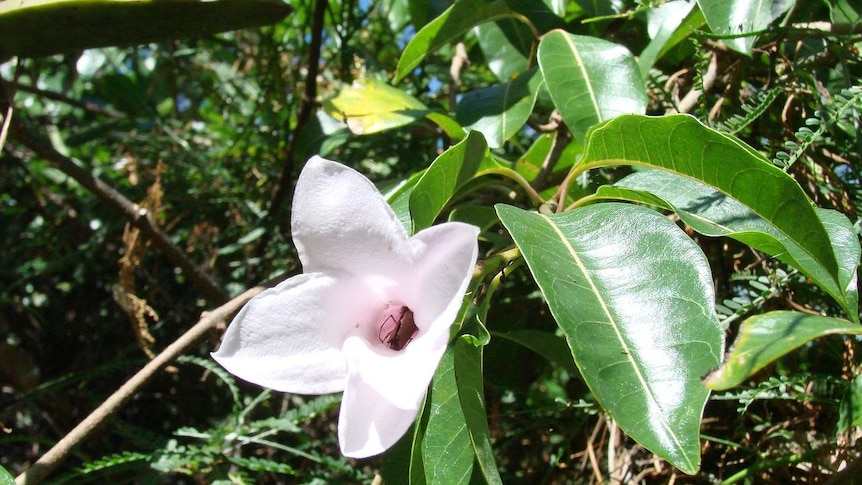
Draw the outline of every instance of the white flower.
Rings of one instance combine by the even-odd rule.
[[[305,166],[297,182],[292,215],[292,235],[305,272],[257,295],[234,318],[213,358],[230,372],[243,379],[279,391],[306,394],[320,394],[344,391],[338,426],[339,444],[344,455],[359,458],[377,455],[393,445],[410,427],[449,339],[450,328],[460,308],[477,256],[477,227],[453,221],[430,227],[411,237],[373,184],[359,173],[338,163],[315,156]]]

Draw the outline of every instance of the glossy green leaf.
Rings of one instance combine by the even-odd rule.
[[[14,485],[15,483],[14,477],[7,471],[4,467],[0,466],[0,485]]]
[[[593,129],[587,136],[584,156],[578,163],[578,170],[614,165],[637,165],[657,168],[699,181],[746,206],[750,211],[768,222],[786,239],[792,241],[828,272],[833,279],[838,280],[838,267],[826,229],[819,219],[811,202],[793,178],[773,165],[762,155],[736,138],[710,129],[689,115],[676,115],[657,117],[630,115],[616,118]]]
[[[353,133],[358,135],[375,133],[402,126],[412,123],[424,117],[430,110],[419,100],[399,89],[381,82],[370,79],[365,81],[356,83],[352,86],[341,90],[336,96],[324,102],[324,109],[329,116],[345,122]]]
[[[487,1],[483,0],[461,0],[456,2],[438,17],[423,27],[410,41],[405,48],[398,62],[396,69],[395,82],[399,81],[412,71],[428,54],[451,42],[472,28],[485,22],[509,16],[515,15],[508,7],[504,0]]]
[[[466,132],[462,126],[453,118],[446,114],[440,111],[432,111],[426,114],[426,116],[429,120],[433,122],[452,140],[457,142],[461,140],[466,136]]]
[[[645,113],[647,101],[646,91],[636,63],[632,55],[625,47],[594,37],[574,35],[561,30],[554,30],[543,37],[538,47],[538,61],[552,100],[576,139],[583,140],[589,128],[601,122],[626,113]]]
[[[479,131],[484,135],[489,147],[498,148],[524,126],[532,111],[543,80],[537,69],[534,68],[516,77],[509,82],[465,93],[458,102],[456,114],[458,121],[468,129]]]
[[[843,26],[852,26],[858,24],[862,18],[857,10],[862,10],[862,7],[857,6],[855,10],[850,4],[849,0],[836,0],[826,3],[830,10],[830,18],[833,24]]]
[[[0,1],[0,61],[12,56],[37,57],[96,47],[134,45],[183,38],[199,37],[226,31],[266,25],[278,22],[291,12],[292,8],[280,0],[23,0]]]
[[[427,399],[430,407],[427,422],[422,424],[426,431],[422,440],[422,450],[426,484],[433,485],[468,484],[473,469],[474,455],[472,442],[459,396],[455,370],[455,349],[451,345],[444,354],[432,382]]]
[[[716,390],[728,389],[738,385],[772,362],[810,341],[824,336],[837,334],[862,335],[862,326],[848,321],[834,318],[789,311],[777,311],[750,317],[741,324],[737,338],[721,367],[704,378],[704,384],[711,389]]]
[[[472,179],[483,164],[489,163],[490,155],[486,142],[480,133],[471,131],[466,138],[439,156],[425,172],[414,188],[410,196],[409,205],[413,223],[413,230],[417,232],[432,225],[434,221],[455,193],[457,189]]]
[[[416,172],[405,180],[392,187],[382,192],[385,198],[406,230],[408,234],[414,234],[413,226],[409,206],[409,200],[416,185],[425,172]]]
[[[499,81],[506,82],[515,74],[526,71],[529,67],[529,56],[534,40],[532,32],[523,24],[511,18],[491,22],[487,22],[477,26],[474,30],[480,47],[486,60],[488,68],[493,72]]]
[[[684,0],[675,0],[666,2],[658,7],[649,10],[647,16],[648,21],[647,26],[651,41],[643,50],[637,61],[639,66],[642,77],[646,78],[649,74],[650,69],[663,53],[679,41],[679,36],[675,35],[681,28],[687,29],[686,35],[691,32],[691,27],[686,21],[693,11],[702,18],[699,10],[693,8],[695,4]]]
[[[815,213],[826,229],[839,267],[839,280],[835,280],[828,270],[792,240],[788,238],[769,221],[760,217],[742,204],[702,183],[668,172],[657,170],[643,170],[627,176],[611,187],[602,187],[596,194],[601,197],[618,198],[639,201],[672,210],[678,214],[683,222],[702,234],[715,237],[728,236],[775,257],[797,268],[839,302],[851,318],[857,318],[856,270],[860,259],[860,246],[851,222],[843,215],[833,210],[817,209]]]
[[[795,0],[696,0],[712,32],[724,35],[751,34],[723,39],[726,44],[733,49],[745,54],[751,54],[756,37],[753,33],[766,29],[771,23],[783,15],[795,4]]]
[[[469,338],[461,337],[455,342],[455,354],[454,359],[456,380],[458,387],[458,393],[477,463],[487,484],[491,485],[502,484],[502,480],[497,469],[490,442],[490,433],[485,408],[483,382],[482,346],[473,344]]]
[[[709,391],[700,384],[700,376],[717,365],[722,351],[722,331],[714,315],[712,282],[707,260],[698,247],[677,226],[657,212],[635,205],[608,202],[553,215],[537,214],[501,204],[496,207],[501,220],[520,249],[552,313],[566,337],[577,366],[597,400],[632,438],[686,473],[696,473],[700,462],[699,422]]]

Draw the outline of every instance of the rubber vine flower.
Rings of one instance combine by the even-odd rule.
[[[477,227],[452,221],[424,229],[411,237],[374,185],[359,173],[338,163],[315,156],[304,167],[296,185],[291,223],[292,234],[304,272],[254,297],[234,318],[213,358],[231,373],[243,379],[279,391],[303,394],[344,392],[338,423],[339,442],[343,455],[359,458],[377,455],[395,443],[410,427],[450,337],[450,328],[460,308],[477,256]]]

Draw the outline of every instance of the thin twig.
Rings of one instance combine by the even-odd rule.
[[[145,209],[140,208],[109,185],[78,165],[69,158],[58,152],[51,144],[32,133],[17,120],[13,120],[11,127],[11,134],[13,138],[58,168],[102,200],[140,229],[169,260],[183,271],[190,281],[203,291],[211,303],[219,304],[227,301],[229,297],[218,285],[213,278],[188,259],[186,255],[153,220]]]
[[[269,206],[271,215],[278,214],[281,206],[292,186],[292,175],[295,164],[295,146],[298,134],[310,119],[316,102],[317,92],[317,78],[319,73],[322,45],[322,40],[327,0],[316,0],[311,26],[311,35],[309,47],[309,56],[307,73],[300,105],[296,117],[296,124],[292,131],[293,135],[287,149],[281,171]]]
[[[38,87],[22,84],[18,84],[16,88],[20,91],[34,94],[40,97],[63,103],[73,107],[94,113],[116,118],[125,117],[124,113],[92,103],[86,102],[71,98],[62,93],[38,88]]]
[[[461,74],[465,66],[469,65],[469,59],[466,48],[463,42],[458,42],[456,45],[455,54],[452,59],[450,66],[449,95],[449,108],[450,112],[455,112],[457,105],[457,99],[462,83],[461,78]]]
[[[538,173],[531,183],[532,187],[539,191],[543,190],[546,186],[549,177],[553,171],[562,154],[564,149],[568,146],[572,139],[571,133],[563,121],[561,116],[556,110],[551,116],[548,125],[554,127],[555,134],[551,149],[544,161]]]
[[[103,424],[111,417],[144,385],[154,376],[157,371],[183,353],[183,351],[207,334],[216,324],[224,321],[238,310],[250,299],[266,288],[258,285],[214,310],[205,314],[196,324],[148,363],[109,397],[97,408],[25,471],[16,478],[16,485],[34,485],[40,482],[68,457],[74,449],[93,434],[99,426]]]

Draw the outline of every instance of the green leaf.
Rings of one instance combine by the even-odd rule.
[[[499,148],[507,140],[521,129],[531,114],[543,80],[535,68],[515,77],[512,81],[469,92],[463,95],[457,105],[456,118],[465,128],[480,131],[485,137],[490,148]]]
[[[692,32],[691,17],[699,17],[703,23],[703,17],[699,10],[693,9],[694,4],[685,0],[667,1],[659,7],[650,9],[647,15],[648,21],[648,31],[651,41],[643,50],[637,61],[643,78],[647,78],[651,67],[663,54],[686,36]],[[681,30],[683,35],[678,35]]]
[[[0,61],[12,56],[37,57],[95,47],[135,45],[174,39],[206,36],[221,32],[277,23],[291,12],[292,8],[280,0],[223,0],[217,1],[195,0],[17,0],[13,1],[0,1]]]
[[[331,117],[344,121],[352,132],[359,135],[375,133],[402,126],[412,123],[426,116],[429,112],[428,108],[419,100],[399,89],[372,79],[361,82],[356,82],[353,86],[343,89],[334,97],[324,102],[324,110]]]
[[[860,259],[860,246],[852,225],[845,216],[833,210],[817,209],[815,213],[827,231],[835,257],[839,264],[839,280],[835,280],[826,268],[793,241],[788,238],[769,221],[760,217],[742,204],[700,182],[671,173],[658,170],[643,170],[627,176],[612,186],[600,187],[596,196],[619,198],[646,203],[672,210],[678,214],[682,221],[701,234],[715,237],[724,236],[730,237],[775,257],[797,268],[828,293],[844,308],[850,318],[857,318],[856,269]]]
[[[523,346],[550,361],[562,367],[571,373],[577,375],[579,372],[572,358],[571,351],[565,339],[549,332],[530,329],[523,329],[502,333],[494,333],[494,337],[504,338]]]
[[[424,170],[413,174],[405,180],[383,192],[384,198],[391,207],[402,224],[405,228],[408,234],[414,234],[413,223],[411,217],[409,206],[409,202],[413,191],[417,184],[424,174]]]
[[[596,167],[616,165],[636,165],[656,168],[699,181],[741,203],[760,218],[766,220],[787,240],[792,241],[828,272],[833,279],[838,280],[838,268],[827,231],[819,219],[811,202],[797,183],[787,174],[773,165],[762,155],[736,138],[710,129],[689,115],[675,115],[659,117],[630,115],[619,117],[593,129],[587,136],[585,152],[575,169],[582,171]]]
[[[636,63],[632,55],[625,47],[594,37],[574,35],[561,30],[554,30],[543,37],[538,47],[538,61],[553,102],[576,139],[581,142],[590,127],[624,113],[645,113],[647,101],[646,91]]]
[[[510,81],[512,75],[526,71],[529,67],[529,57],[534,40],[532,32],[522,23],[510,18],[506,18],[493,22],[483,23],[474,29],[480,47],[485,57],[487,66],[495,75],[500,82]]]
[[[478,465],[488,485],[502,484],[502,480],[497,469],[490,443],[490,434],[485,409],[483,383],[482,346],[471,344],[473,339],[462,337],[456,340],[454,357],[455,373],[460,401]]]
[[[842,399],[839,406],[839,418],[836,426],[836,430],[839,434],[851,427],[862,427],[862,374],[857,374],[848,387],[846,394]]]
[[[628,204],[604,203],[553,215],[537,214],[501,204],[496,207],[501,220],[522,253],[552,313],[566,337],[576,363],[584,379],[599,402],[634,440],[687,473],[696,473],[700,463],[699,425],[709,391],[700,384],[700,376],[717,365],[722,351],[722,331],[714,315],[712,282],[708,264],[698,246],[667,218],[650,209]]]
[[[13,476],[2,466],[0,466],[0,485],[15,485],[15,481]]]
[[[721,367],[704,378],[704,384],[712,390],[725,390],[738,385],[772,362],[814,339],[833,334],[862,335],[862,326],[848,321],[834,318],[788,311],[776,311],[747,318],[741,325],[737,338]]]
[[[457,189],[472,179],[483,164],[490,163],[490,155],[486,142],[480,133],[471,131],[466,138],[440,155],[424,173],[412,191],[409,203],[413,224],[413,230],[417,232],[432,225],[434,221],[455,193]]]
[[[508,7],[504,0],[497,0],[489,2],[485,0],[461,0],[456,2],[438,17],[426,25],[412,38],[403,51],[396,68],[395,82],[401,80],[408,74],[423,60],[425,56],[456,39],[473,27],[489,21],[515,15]]]
[[[432,382],[427,399],[430,411],[424,424],[425,432],[422,441],[422,455],[424,464],[426,484],[432,485],[469,484],[474,460],[474,451],[458,392],[455,370],[455,349],[451,345],[444,354]]]
[[[772,22],[784,14],[795,4],[795,0],[697,0],[698,5],[704,16],[712,32],[723,35],[750,34],[737,37],[725,38],[724,42],[731,48],[750,56],[756,37],[753,33],[766,29]]]

